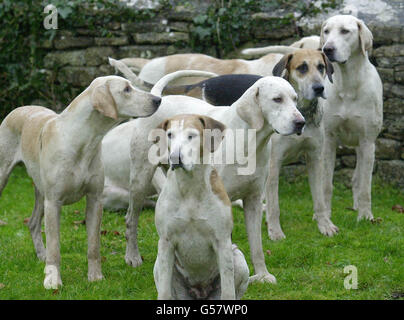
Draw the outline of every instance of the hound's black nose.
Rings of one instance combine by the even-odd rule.
[[[162,100],[161,97],[154,96],[152,99],[152,102],[155,108],[157,109],[160,105]]]
[[[295,131],[297,135],[301,135],[303,130],[303,128],[305,125],[305,121],[304,119],[294,120]]]
[[[316,83],[317,84],[313,84],[312,88],[314,92],[316,95],[317,96],[321,96],[323,94],[324,90],[324,86],[322,84]]]
[[[177,168],[179,168],[183,167],[183,163],[181,159],[181,155],[179,151],[178,151],[170,154],[170,165],[173,171],[174,170]]]
[[[335,52],[335,48],[331,46],[327,47],[325,47],[324,46],[323,51],[327,57],[328,57],[331,61],[333,57]]]

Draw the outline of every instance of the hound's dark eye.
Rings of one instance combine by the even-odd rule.
[[[350,31],[346,29],[341,29],[340,33],[343,34],[348,34]]]
[[[131,91],[131,87],[129,85],[124,88],[124,92],[128,93],[129,92]]]
[[[276,97],[272,99],[274,100],[273,101],[277,103],[281,103],[283,101],[282,97]]]
[[[325,31],[324,29],[324,34],[329,34],[329,30],[327,28]]]
[[[308,67],[306,63],[304,63],[298,67],[297,68],[298,71],[303,74],[307,72],[308,71]]]
[[[324,72],[325,66],[323,64],[319,64],[317,68],[318,68],[319,72],[322,73]]]
[[[173,138],[172,137],[172,133],[171,132],[167,133],[168,140],[169,139]]]
[[[195,136],[190,134],[189,136],[188,134],[188,140],[191,141]]]

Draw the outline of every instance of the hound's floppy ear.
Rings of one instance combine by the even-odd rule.
[[[326,22],[325,20],[322,24],[320,32],[320,49],[321,51],[325,43],[324,42],[324,31],[326,23]]]
[[[155,128],[158,130],[153,130],[152,133],[152,140],[154,144],[158,144],[159,152],[159,159],[160,163],[168,163],[168,157],[167,159],[168,154],[166,153],[167,149],[168,143],[165,130],[166,131],[167,130],[170,120],[171,119],[166,119]]]
[[[108,82],[106,82],[100,85],[99,85],[93,89],[91,96],[91,101],[94,109],[95,109],[105,116],[117,120],[118,116],[116,104],[114,98],[113,98],[109,88]]]
[[[161,125],[157,126],[157,129],[161,129],[165,131],[166,131],[169,123],[170,119],[166,119],[166,120],[159,124]]]
[[[204,147],[208,148],[212,153],[217,150],[224,136],[224,131],[226,128],[224,124],[212,118],[205,116],[199,116],[199,120],[204,128],[203,135],[203,143]],[[211,130],[208,132],[204,130]]]
[[[334,69],[332,64],[324,53],[322,53],[323,58],[325,65],[326,73],[328,77],[330,82],[333,83],[332,74],[334,73]]]
[[[287,71],[285,74],[284,78],[287,80],[288,80],[289,67],[290,62],[293,57],[293,53],[285,55],[278,63],[277,63],[273,69],[272,74],[275,76],[281,77],[284,70],[286,69]]]
[[[255,84],[247,90],[234,104],[236,104],[236,109],[237,113],[241,119],[248,123],[250,127],[258,131],[262,129],[264,122],[264,118],[261,110],[261,106],[259,104],[259,86]]]
[[[366,52],[370,53],[372,49],[373,45],[373,36],[371,32],[368,28],[363,21],[358,19],[358,26],[359,38],[362,51],[363,55],[366,55]]]

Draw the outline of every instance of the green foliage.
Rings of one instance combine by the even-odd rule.
[[[234,50],[241,43],[248,40],[252,40],[252,32],[255,27],[270,29],[276,29],[286,25],[295,23],[296,19],[292,12],[296,13],[301,17],[316,14],[330,7],[335,7],[341,0],[329,0],[322,3],[321,8],[316,7],[313,1],[275,0],[271,1],[263,0],[232,0],[228,1],[218,0],[212,0],[212,4],[205,13],[200,14],[193,19],[194,25],[191,36],[191,45],[193,49],[199,52],[209,52],[213,46],[216,50],[216,56],[221,57]],[[288,13],[283,16],[273,18],[265,22],[265,26],[261,25],[257,26],[255,21],[251,18],[252,14],[259,12],[273,13],[276,10],[281,10]]]
[[[113,0],[55,0],[49,1],[27,0],[1,0],[0,6],[0,119],[4,118],[12,109],[22,105],[28,104],[37,99],[45,100],[50,106],[58,101],[65,91],[70,89],[66,85],[54,86],[55,77],[49,78],[44,69],[44,57],[47,52],[43,47],[45,40],[52,40],[60,30],[68,30],[74,35],[79,27],[94,30],[102,37],[109,36],[109,32],[106,26],[113,21],[129,22],[146,20],[154,17],[156,13],[152,10],[146,10],[136,11],[125,7],[121,2]],[[46,15],[43,10],[50,2],[58,9],[58,30],[46,30],[42,24]],[[163,8],[168,5],[164,0]]]
[[[282,226],[287,238],[280,241],[271,241],[268,237],[264,217],[262,225],[263,247],[268,270],[277,277],[277,284],[251,283],[243,299],[396,299],[404,294],[404,236],[404,215],[391,210],[394,204],[403,204],[403,193],[397,189],[381,184],[375,178],[372,188],[372,204],[374,216],[382,221],[374,224],[367,221],[356,222],[357,213],[346,209],[352,205],[352,192],[341,184],[335,184],[332,219],[341,231],[333,237],[325,237],[319,233],[316,222],[312,220],[312,201],[307,179],[300,179],[293,184],[281,179],[279,193]],[[153,210],[144,210],[140,216],[138,234],[140,252],[144,263],[136,269],[125,264],[125,215],[106,211],[103,213],[101,244],[102,268],[105,280],[93,283],[87,282],[87,238],[85,225],[80,223],[85,217],[85,200],[63,207],[61,217],[61,271],[63,287],[57,291],[43,289],[44,263],[37,259],[28,228],[22,221],[30,216],[34,203],[34,190],[31,179],[26,175],[24,167],[18,166],[14,170],[0,199],[0,219],[8,224],[0,227],[0,285],[0,300],[13,299],[96,299],[156,299],[157,295],[153,277],[153,268],[157,253],[158,236],[154,222]],[[233,208],[234,225],[232,239],[244,254],[252,274],[253,270],[243,213],[241,209]],[[348,265],[355,265],[358,270],[358,290],[348,290],[344,289],[344,268]]]

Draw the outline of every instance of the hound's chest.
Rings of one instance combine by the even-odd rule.
[[[342,99],[339,95],[334,99],[330,100],[328,105],[325,124],[325,130],[338,137],[344,145],[357,146],[361,138],[365,136],[370,136],[377,135],[380,130],[381,122],[376,112],[375,113],[376,107],[375,101],[365,100],[367,99],[359,100],[354,96],[346,95],[342,95]]]

